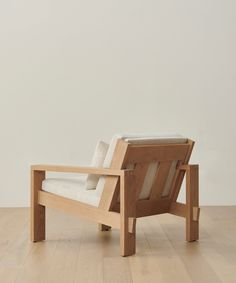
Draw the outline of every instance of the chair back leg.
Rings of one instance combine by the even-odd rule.
[[[45,226],[45,218],[46,214],[45,210],[45,206],[39,205],[38,202],[38,191],[41,189],[43,180],[45,179],[45,172],[43,171],[38,171],[32,170],[31,175],[31,241],[36,242],[45,240],[45,235],[46,231]]]
[[[199,204],[199,170],[198,165],[189,165],[186,171],[186,240],[190,242],[198,240],[199,236],[199,211],[200,213]]]

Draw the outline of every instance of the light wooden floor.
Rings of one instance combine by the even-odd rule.
[[[139,220],[137,226],[137,254],[131,257],[123,258],[119,256],[119,234],[117,230],[110,232],[98,232],[96,224],[70,216],[62,214],[56,211],[48,210],[47,221],[47,241],[34,244],[29,241],[29,212],[27,208],[0,209],[0,283],[14,282],[31,283],[44,282],[48,283],[93,282],[123,283],[128,282],[138,282],[142,283],[153,282],[169,282],[173,283],[196,282],[203,283],[236,282],[236,207],[204,207],[201,212],[201,238],[199,242],[191,243],[186,243],[184,237],[184,219],[170,215],[166,215],[144,218]]]

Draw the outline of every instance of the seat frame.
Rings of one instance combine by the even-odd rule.
[[[106,231],[111,229],[111,227],[120,229],[120,252],[122,256],[127,256],[135,254],[136,246],[136,219],[141,217],[166,213],[177,215],[186,219],[186,240],[190,242],[198,240],[199,236],[199,216],[200,212],[199,203],[199,175],[198,177],[199,166],[188,164],[194,144],[193,140],[188,140],[183,144],[133,144],[120,139],[117,143],[110,169],[100,168],[44,165],[35,165],[31,166],[31,240],[34,242],[43,241],[46,237],[45,221],[46,215],[46,207],[54,208],[69,213],[79,216],[98,223],[100,231]],[[42,190],[42,183],[46,176],[46,172],[52,172],[73,173],[102,175],[106,178],[103,192],[98,207],[49,193]],[[149,198],[144,200],[140,200],[139,196],[149,163],[157,161],[160,165],[156,174]],[[164,186],[170,167],[170,163],[176,160],[178,160],[174,176],[168,196],[162,197]],[[186,173],[186,203],[177,202],[179,192]],[[135,164],[134,169],[126,169],[129,164]]]

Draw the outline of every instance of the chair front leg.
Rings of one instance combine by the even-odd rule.
[[[133,180],[133,172],[127,172],[125,171],[123,176],[121,176],[120,185],[120,242],[121,256],[129,256],[135,254],[136,248],[136,221],[135,217],[136,203],[136,196],[135,192],[132,188]]]
[[[31,173],[31,241],[36,242],[45,240],[45,206],[42,206],[38,204],[38,192],[42,187],[42,183],[45,178],[45,172],[43,171],[38,171],[32,170]]]
[[[199,239],[199,215],[200,211],[199,204],[199,169],[198,165],[188,165],[186,172],[186,240],[190,242],[195,241]]]

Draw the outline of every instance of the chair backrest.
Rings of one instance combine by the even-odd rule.
[[[137,138],[125,136],[121,138],[115,137],[113,139],[106,159],[105,166],[115,169],[124,169],[126,168],[134,170],[135,180],[133,184],[136,196],[137,217],[142,216],[155,214],[159,212],[167,212],[172,202],[177,199],[184,175],[178,168],[181,165],[188,163],[192,150],[194,142],[188,139],[179,136],[159,137],[141,137]],[[114,177],[101,177],[99,181],[102,188],[102,194],[99,206],[104,209],[119,211],[119,189],[118,178]]]

